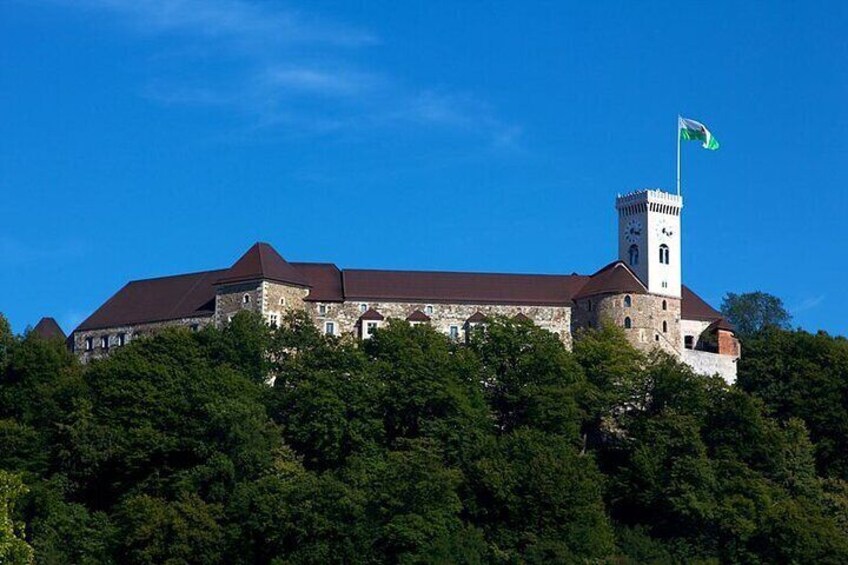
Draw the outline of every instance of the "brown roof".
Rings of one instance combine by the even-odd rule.
[[[735,328],[729,321],[724,318],[721,318],[711,323],[705,331],[706,332],[710,332],[718,330],[722,330],[726,331],[735,332]]]
[[[466,321],[466,323],[482,323],[486,321],[487,317],[478,311],[469,317]]]
[[[293,262],[289,264],[304,276],[310,287],[310,291],[306,301],[331,302],[340,302],[344,301],[344,295],[342,283],[342,273],[334,264],[324,263],[303,263]]]
[[[214,314],[215,283],[227,270],[215,270],[181,275],[135,281],[128,283],[77,327],[75,331],[97,329],[159,321],[163,321],[194,317],[210,316]]]
[[[44,339],[60,339],[65,340],[67,336],[65,334],[54,318],[50,317],[43,317],[32,330],[33,333]]]
[[[405,271],[359,270],[352,269],[342,272],[345,300],[377,301],[490,304],[551,305],[570,305],[573,296],[586,281],[587,277],[576,275],[543,275]]]
[[[216,283],[225,284],[258,280],[267,280],[303,286],[309,286],[307,280],[300,271],[290,264],[269,244],[260,242],[255,244],[224,273]]]
[[[708,321],[713,321],[722,318],[722,314],[714,309],[696,294],[687,287],[682,286],[681,319]]]
[[[412,322],[427,322],[431,321],[431,318],[420,310],[416,310],[407,316],[406,320]]]
[[[360,320],[384,320],[384,317],[380,313],[370,307],[360,318]]]
[[[646,287],[630,269],[622,261],[614,261],[592,275],[586,283],[574,297],[576,299],[605,294],[619,294],[623,293],[644,294],[648,292]]]
[[[391,301],[415,303],[448,303],[570,306],[575,298],[613,292],[645,293],[646,289],[627,266],[617,260],[589,277],[580,275],[545,275],[365,270],[339,270],[334,264],[318,263],[288,263],[267,244],[257,243],[229,269],[217,270],[129,282],[88,318],[75,330],[88,330],[214,315],[216,285],[221,283],[263,279],[280,281],[310,288],[308,301]],[[684,285],[682,292],[682,318],[709,321],[719,320],[722,316]]]
[[[520,312],[513,316],[513,320],[521,322],[526,322],[533,321],[527,316],[521,312]]]

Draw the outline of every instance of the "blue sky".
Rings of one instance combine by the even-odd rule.
[[[706,122],[723,146],[715,153],[684,145],[684,281],[717,307],[724,293],[763,290],[780,296],[803,328],[848,334],[847,269],[848,101],[848,7],[845,3],[737,2],[468,2],[181,0],[10,0],[0,3],[0,307],[18,332],[44,315],[54,315],[67,332],[129,280],[227,266],[256,240],[270,241],[288,260],[332,261],[342,267],[557,273],[590,273],[616,257],[614,195],[643,187],[674,188],[676,113]]]

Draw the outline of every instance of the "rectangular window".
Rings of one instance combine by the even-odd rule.
[[[109,340],[108,336],[101,336],[100,341],[100,347],[103,349],[108,349],[109,345]]]
[[[690,335],[688,335],[684,337],[684,344],[686,349],[693,349],[694,347],[694,336]]]
[[[278,323],[278,314],[274,313],[273,313],[269,315],[269,324],[273,327],[277,327]]]
[[[361,313],[367,312],[368,306],[366,303],[361,303],[359,307]]]
[[[190,330],[193,332],[197,332],[199,329],[199,325],[197,324],[191,324],[190,326]]]
[[[452,340],[458,340],[459,338],[459,326],[453,325],[451,325],[449,329],[449,335]]]
[[[126,341],[126,334],[121,333],[116,336],[116,345],[120,347],[125,345]]]
[[[89,337],[85,339],[85,351],[92,351],[93,349],[93,338]]]
[[[366,325],[366,335],[370,336],[374,334],[378,326],[377,322],[367,322]]]
[[[331,336],[335,335],[335,326],[334,322],[326,322],[325,325],[325,334]]]
[[[320,304],[319,307],[319,314],[322,315],[326,315],[327,311],[327,306],[323,304]]]

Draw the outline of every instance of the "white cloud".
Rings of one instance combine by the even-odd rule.
[[[794,315],[814,309],[821,305],[825,300],[825,295],[817,295],[819,296],[807,297],[795,306],[790,309],[791,313]]]
[[[159,58],[151,61],[152,73],[142,91],[145,98],[170,106],[203,106],[235,111],[249,119],[253,128],[274,128],[297,134],[324,134],[335,131],[387,127],[437,127],[482,137],[494,145],[511,145],[521,130],[498,119],[488,105],[469,95],[421,86],[404,85],[384,72],[368,68],[357,62],[363,50],[383,48],[374,33],[351,26],[317,19],[303,13],[249,0],[44,0],[114,18],[143,38],[153,41],[164,35],[171,39]]]

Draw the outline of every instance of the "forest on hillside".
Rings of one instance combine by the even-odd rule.
[[[569,352],[554,335],[519,320],[492,319],[463,345],[425,326],[393,321],[363,344],[321,335],[303,315],[291,315],[276,329],[247,314],[239,314],[225,329],[174,330],[134,341],[103,360],[82,366],[60,341],[45,340],[32,333],[16,337],[0,315],[0,562],[19,564],[582,563],[848,563],[848,340],[775,327],[753,328],[744,339],[737,385],[696,374],[663,354],[643,355],[630,347],[620,330],[610,327],[582,332]]]

